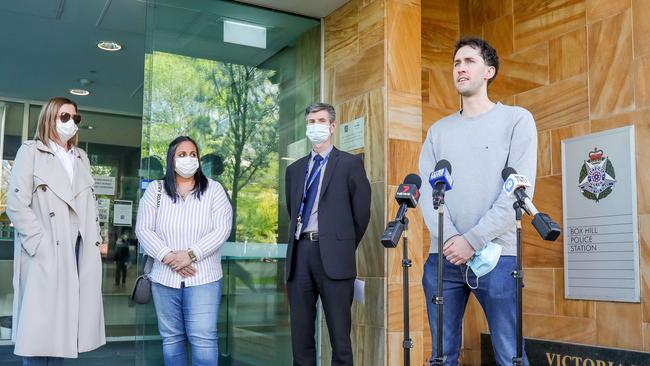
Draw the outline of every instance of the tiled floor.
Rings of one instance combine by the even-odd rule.
[[[64,366],[104,366],[117,365],[121,366],[134,365],[163,365],[162,355],[160,351],[161,346],[159,341],[146,342],[146,344],[138,343],[136,348],[136,343],[132,341],[124,341],[122,342],[110,342],[97,350],[83,354],[77,359],[68,359],[64,361]],[[13,346],[0,346],[0,366],[18,366],[22,365],[21,358],[13,355]],[[260,366],[228,358],[221,355],[219,363],[220,366]]]
[[[104,346],[94,351],[81,354],[78,359],[69,359],[64,362],[65,365],[93,366],[108,365],[135,365],[136,353],[135,342],[129,341],[124,342],[111,342]],[[21,358],[13,354],[13,346],[0,346],[0,366],[18,366],[22,365]],[[150,362],[146,363],[148,365],[162,365],[162,356],[157,360],[150,356]]]

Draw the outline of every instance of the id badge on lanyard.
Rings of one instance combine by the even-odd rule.
[[[306,193],[311,185],[314,183],[316,177],[329,158],[329,154],[324,160],[322,160],[318,166],[314,166],[313,168],[318,170],[312,175],[312,179],[306,183],[303,189],[303,193],[301,203],[298,212],[297,222],[295,235],[295,239],[298,240],[300,235],[302,231],[302,211],[304,207],[304,202],[306,197]],[[306,182],[309,175],[309,165],[308,163],[305,178]]]

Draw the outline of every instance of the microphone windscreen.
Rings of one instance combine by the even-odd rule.
[[[502,171],[501,175],[503,180],[506,181],[509,176],[513,174],[517,174],[516,170],[514,168],[510,167],[505,167]]]
[[[422,182],[421,178],[416,174],[412,173],[406,176],[403,182],[403,184],[412,184],[416,185],[417,188],[420,189]]]
[[[442,169],[446,169],[449,174],[453,173],[452,172],[451,164],[446,159],[442,159],[438,161],[435,167],[434,171],[437,171]]]

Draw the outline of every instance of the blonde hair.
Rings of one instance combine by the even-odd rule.
[[[38,118],[38,122],[35,139],[39,140],[46,144],[54,137],[58,137],[56,130],[56,121],[61,107],[66,104],[70,104],[74,106],[76,111],[78,112],[77,104],[73,101],[64,97],[53,97],[48,100],[42,108]],[[78,133],[67,142],[68,148],[78,145]]]

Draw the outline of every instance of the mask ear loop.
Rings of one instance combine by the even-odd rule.
[[[478,289],[479,285],[479,278],[477,275],[476,281],[476,285],[474,288],[473,286],[469,284],[468,275],[470,268],[471,267],[467,266],[466,265],[465,278],[466,283],[470,289],[474,290]]]

